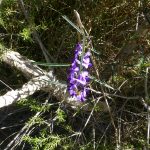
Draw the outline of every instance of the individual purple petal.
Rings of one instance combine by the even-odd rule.
[[[77,59],[75,60],[77,65],[80,65],[82,63]]]
[[[83,62],[89,64],[90,62],[90,58],[88,57],[84,58],[83,57]]]
[[[83,73],[82,71],[78,77],[77,82],[78,82],[83,85],[86,85],[87,84],[88,72],[87,71],[83,71]]]
[[[69,88],[68,86],[68,90],[71,96],[75,96],[76,95],[76,91],[77,87],[75,84],[72,84]]]
[[[86,80],[79,78],[81,79],[74,79],[77,83],[82,85],[86,85],[87,81],[86,83]]]
[[[69,92],[71,96],[73,96],[77,93],[73,90],[75,89],[69,89]]]
[[[92,65],[90,62],[90,58],[89,55],[90,57],[90,52],[87,52],[84,57],[83,59],[83,63],[82,64],[86,69]]]
[[[79,42],[77,45],[76,43],[75,52],[83,51],[82,50],[82,46]]]
[[[89,75],[88,71],[82,71],[81,74],[81,76],[85,77]]]
[[[70,71],[73,72],[78,72],[79,71],[79,67],[75,66],[73,68],[72,67]]]
[[[87,96],[87,92],[85,88],[84,89],[82,92],[82,96],[85,98]]]
[[[84,96],[83,98],[82,94],[76,96],[77,100],[82,101],[84,101]]]
[[[89,51],[85,53],[84,58],[89,57],[90,57],[91,53]]]
[[[77,99],[83,102],[86,100],[86,95],[87,97],[86,90],[84,88],[83,91],[80,92],[80,95],[77,95]]]
[[[76,58],[81,54],[82,50],[82,45],[79,43],[78,43],[75,48],[75,58]]]
[[[87,69],[91,66],[91,63],[87,63],[83,62],[82,65],[83,66]]]

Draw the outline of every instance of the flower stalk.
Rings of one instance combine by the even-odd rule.
[[[88,69],[89,68],[93,65],[91,63],[90,56],[91,54],[89,50],[87,52],[83,53],[83,48],[82,44],[78,43],[75,48],[75,51],[74,58],[69,71],[68,82],[68,91],[71,96],[76,98],[78,100],[83,102],[84,100],[85,102],[89,90],[87,88],[89,84],[90,79]]]

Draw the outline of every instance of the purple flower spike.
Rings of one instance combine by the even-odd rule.
[[[84,102],[86,99],[88,91],[87,89],[89,81],[90,81],[89,75],[88,68],[92,66],[90,58],[91,53],[89,52],[91,51],[86,52],[83,57],[82,64],[81,64],[81,60],[82,50],[83,49],[81,44],[79,43],[78,43],[75,48],[75,56],[73,61],[71,65],[70,72],[68,78],[68,90],[70,95],[80,101]],[[82,66],[82,70],[80,70],[80,65],[83,65]]]

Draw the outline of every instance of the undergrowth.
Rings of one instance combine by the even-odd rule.
[[[0,145],[1,149],[20,149],[49,150],[60,149],[65,150],[76,149],[87,150],[95,149],[110,150],[119,149],[123,149],[127,150],[148,148],[148,139],[147,135],[148,131],[149,117],[149,112],[143,104],[143,99],[149,106],[149,74],[148,70],[150,65],[149,61],[150,57],[149,24],[142,12],[150,14],[150,1],[146,0],[144,7],[141,1],[136,0],[132,1],[122,0],[105,0],[101,1],[97,0],[75,1],[65,0],[31,0],[24,0],[24,5],[29,17],[27,21],[25,17],[20,5],[21,0],[2,0],[0,7],[0,44],[1,54],[6,49],[17,51],[28,58],[44,64],[45,60],[39,45],[34,37],[32,33],[36,30],[38,32],[43,43],[52,58],[51,62],[59,64],[70,64],[72,60],[74,47],[78,40],[77,30],[61,16],[67,16],[68,20],[76,24],[76,19],[73,12],[74,9],[79,12],[82,22],[90,36],[94,48],[92,52],[93,60],[96,65],[96,69],[100,75],[100,79],[97,78],[94,67],[90,70],[92,75],[90,86],[93,90],[90,95],[87,103],[91,103],[92,110],[86,112],[82,109],[74,110],[69,106],[48,93],[40,91],[31,96],[27,99],[22,100],[16,104],[0,110]],[[18,72],[1,63],[0,65],[1,81],[5,81],[7,84],[16,89],[26,82],[26,79]],[[67,78],[67,67],[55,67],[54,72],[57,78],[66,82]],[[98,92],[102,92],[102,88],[104,92],[110,109],[109,111],[104,97],[98,102],[99,96]],[[1,83],[1,95],[9,90]],[[49,67],[42,67],[47,70]]]

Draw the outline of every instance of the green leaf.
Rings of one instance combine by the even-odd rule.
[[[98,53],[93,47],[91,50],[91,51],[98,55],[100,55],[99,51]]]
[[[75,28],[79,33],[83,35],[84,34],[73,22],[69,20],[70,19],[66,17],[68,16],[63,15],[62,18],[66,20],[69,24]]]
[[[38,62],[34,62],[32,63],[38,65],[43,66],[56,67],[68,67],[72,64],[65,64],[51,63],[44,63]]]
[[[92,76],[90,76],[91,79],[96,82],[102,85],[103,86],[104,86],[110,89],[115,90],[114,88],[107,84],[103,82],[102,82],[94,77]]]

